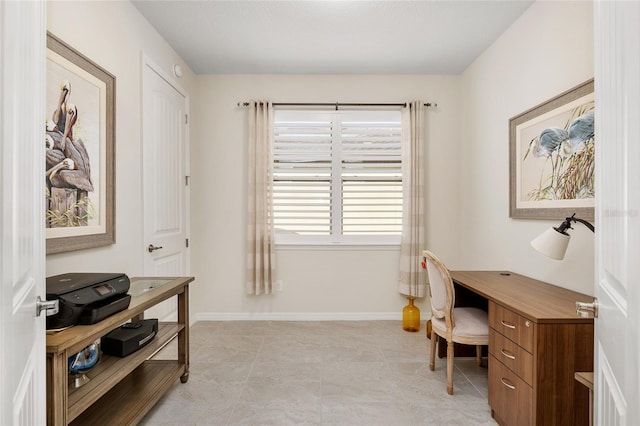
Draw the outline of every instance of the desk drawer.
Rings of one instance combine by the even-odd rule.
[[[488,387],[489,395],[488,400],[492,411],[492,415],[499,424],[509,426],[524,426],[533,424],[533,389],[505,366],[498,361],[491,354],[489,357],[489,374]]]
[[[489,353],[528,384],[533,387],[533,356],[528,352],[518,345],[491,328],[489,334]]]
[[[528,351],[529,353],[533,353],[533,345],[535,333],[535,324],[531,321],[516,313],[505,308],[494,302],[489,302],[489,326]]]

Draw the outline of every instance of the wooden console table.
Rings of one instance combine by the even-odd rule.
[[[593,318],[580,317],[576,314],[575,301],[592,302],[593,297],[562,288],[511,272],[485,271],[452,271],[451,275],[456,285],[461,286],[488,300],[489,330],[489,403],[494,419],[501,425],[587,425],[589,421],[589,396],[587,388],[574,380],[574,373],[582,371],[593,371],[594,337]]]
[[[113,424],[124,425],[137,424],[178,378],[185,384],[189,374],[189,305],[188,288],[194,277],[155,278],[132,278],[129,293],[132,297],[129,308],[92,325],[77,325],[54,334],[48,334],[46,340],[47,362],[47,424],[52,425],[83,424]],[[171,323],[160,323],[157,334],[151,342],[139,350],[123,358],[101,354],[99,362],[86,373],[91,381],[78,388],[69,388],[68,357],[78,352],[112,330],[131,319],[142,319],[144,311],[169,298],[177,295],[178,321]],[[152,356],[177,336],[178,347],[176,360],[152,360]]]

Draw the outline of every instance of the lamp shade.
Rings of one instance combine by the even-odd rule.
[[[557,260],[561,260],[564,258],[570,238],[569,234],[560,232],[555,228],[551,227],[546,231],[533,240],[531,242],[532,247],[544,255]]]

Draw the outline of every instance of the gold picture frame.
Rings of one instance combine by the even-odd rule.
[[[563,219],[575,213],[578,217],[592,221],[594,217],[595,191],[595,146],[594,123],[595,112],[594,81],[591,79],[509,120],[510,168],[510,217],[524,219]]]
[[[115,244],[115,146],[114,142],[115,126],[115,77],[51,33],[47,33],[46,110],[45,148],[46,152],[46,205],[45,209],[46,253],[52,254]]]

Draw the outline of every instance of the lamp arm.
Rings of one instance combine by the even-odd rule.
[[[579,222],[583,224],[593,232],[595,233],[595,229],[594,225],[593,225],[587,221],[579,218],[572,217],[571,219],[576,222]]]

